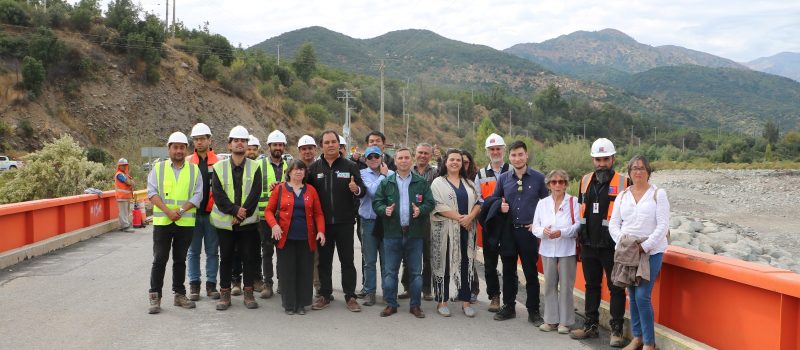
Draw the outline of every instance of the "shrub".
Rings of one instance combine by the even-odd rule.
[[[29,42],[29,51],[28,55],[41,61],[44,66],[47,67],[61,60],[67,49],[66,45],[55,36],[52,31],[46,28],[39,28],[36,33]]]
[[[23,7],[21,3],[13,0],[0,0],[0,23],[4,23],[13,25],[26,26],[30,23],[30,19],[27,13]]]
[[[543,171],[548,172],[555,169],[561,169],[566,171],[569,175],[571,179],[576,179],[584,174],[593,171],[593,165],[591,159],[587,154],[590,147],[586,141],[574,138],[566,142],[555,144],[544,151],[543,160]]]
[[[323,127],[330,118],[330,112],[323,106],[315,103],[308,105],[304,108],[304,114],[316,122],[318,126]]]
[[[275,95],[275,88],[272,83],[273,82],[264,82],[266,83],[261,83],[259,87],[259,92],[261,96],[266,98]]]
[[[87,160],[98,163],[103,164],[109,164],[113,162],[113,159],[111,155],[103,149],[95,147],[90,147],[87,149],[86,156]]]
[[[34,131],[31,122],[27,119],[22,119],[18,124],[18,129],[22,132],[22,136],[29,138],[33,136]]]
[[[295,103],[290,100],[284,100],[282,106],[282,111],[288,116],[293,118],[297,116],[298,109]]]
[[[28,53],[28,44],[26,40],[19,36],[8,36],[1,32],[0,33],[0,57],[8,57],[20,59],[24,58]]]
[[[212,54],[211,56],[206,59],[203,63],[200,68],[200,72],[206,80],[216,80],[219,74],[222,64],[222,60],[217,56]]]
[[[80,31],[88,31],[91,27],[92,18],[100,15],[98,0],[81,0],[73,9],[70,14],[70,23],[72,27]]]
[[[23,86],[28,90],[33,98],[38,97],[41,93],[43,81],[44,82],[46,73],[42,62],[27,55],[23,60],[22,67]]]
[[[293,72],[289,69],[283,66],[275,66],[275,72],[279,79],[282,85],[286,87],[291,87],[293,83],[294,78],[293,76]]]

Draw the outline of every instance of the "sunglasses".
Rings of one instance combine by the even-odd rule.
[[[368,160],[372,160],[380,158],[380,156],[376,154],[371,154],[365,158]]]
[[[518,186],[517,189],[517,190],[520,194],[523,191],[522,180],[519,180],[516,182]]]
[[[552,180],[548,183],[552,186],[553,185],[566,185],[567,183],[567,181],[565,180]]]

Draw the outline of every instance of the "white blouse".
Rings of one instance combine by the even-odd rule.
[[[666,250],[668,243],[666,235],[669,229],[670,213],[670,204],[665,190],[659,189],[652,184],[637,204],[629,188],[615,202],[609,225],[609,233],[618,246],[620,238],[624,235],[629,235],[647,238],[641,245],[645,252],[651,255],[662,253]]]
[[[576,239],[580,226],[580,215],[578,199],[566,193],[557,212],[554,207],[555,205],[552,195],[540,200],[535,211],[532,227],[532,231],[535,236],[541,239],[539,250],[540,255],[546,257],[564,257],[576,255]],[[552,239],[546,237],[543,232],[548,225],[551,230],[560,230],[562,235],[558,238]],[[570,210],[570,199],[572,199],[572,210]]]

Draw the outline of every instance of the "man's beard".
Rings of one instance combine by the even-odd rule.
[[[605,183],[611,180],[614,174],[614,170],[612,169],[597,169],[595,172],[595,177],[597,181],[601,183]]]
[[[282,157],[283,153],[284,152],[280,151],[274,150],[275,151],[271,151],[271,154],[272,158],[277,159]]]

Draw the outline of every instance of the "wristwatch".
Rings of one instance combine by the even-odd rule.
[[[184,208],[180,208],[178,211],[178,214],[182,216],[186,211]]]

